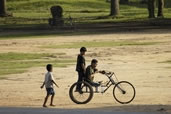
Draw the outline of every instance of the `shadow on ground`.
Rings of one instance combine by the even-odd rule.
[[[13,38],[30,37],[34,37],[39,36],[37,37],[50,36],[65,36],[80,35],[84,35],[103,34],[122,33],[166,33],[170,33],[171,27],[171,19],[153,19],[149,20],[141,21],[119,22],[112,22],[100,23],[80,24],[78,23],[73,26],[53,27],[43,24],[31,25],[11,26],[1,26],[0,31],[0,37],[1,39],[6,38]]]
[[[148,105],[129,105],[115,106],[110,106],[98,108],[96,109],[101,110],[105,110],[118,111],[122,111],[126,112],[124,111],[129,112],[170,112],[171,114],[171,105],[152,105],[146,104]]]
[[[113,106],[97,108],[88,108],[90,109],[82,108],[84,109],[78,108],[71,109],[63,108],[42,108],[24,107],[0,107],[0,114],[12,114],[25,113],[38,114],[42,114],[46,113],[51,114],[57,114],[55,113],[62,114],[68,114],[66,113],[70,112],[70,114],[78,114],[82,113],[87,114],[107,114],[105,113],[111,114],[115,113],[116,114],[169,114],[171,111],[171,106],[169,105],[124,105],[122,106]]]

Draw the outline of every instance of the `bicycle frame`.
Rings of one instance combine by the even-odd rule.
[[[103,92],[101,92],[101,93],[105,93],[112,85],[116,85],[118,82],[115,82],[112,77],[114,75],[116,74],[114,72],[109,72],[104,74],[104,75],[108,77],[109,81],[105,85],[103,85],[103,87],[105,87],[105,89],[103,90]],[[120,86],[117,86],[119,90],[124,94],[125,94],[125,91]],[[95,90],[94,93],[100,93],[98,91],[96,92]],[[85,92],[88,92],[87,87]],[[102,85],[101,85],[102,86]],[[99,87],[100,87],[100,86]]]
[[[106,87],[102,93],[105,93],[112,85],[116,85],[118,83],[114,81],[112,77],[112,76],[116,74],[114,72],[111,72],[103,74],[108,77],[109,81],[107,82],[108,83],[103,86]],[[119,86],[117,86],[122,93],[125,94],[125,91]]]
[[[112,77],[114,74],[114,72],[110,73],[106,73],[104,74],[108,77],[109,81],[103,86],[106,87],[103,92],[104,93],[113,85],[117,84],[116,83],[113,79]]]

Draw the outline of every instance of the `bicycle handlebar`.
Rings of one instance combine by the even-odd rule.
[[[99,71],[99,73],[109,75],[114,74],[114,72],[113,72],[102,70],[103,71]]]

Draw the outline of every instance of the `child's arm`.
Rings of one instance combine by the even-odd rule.
[[[42,89],[44,87],[45,83],[44,81],[42,85],[40,88]]]
[[[56,87],[60,88],[59,87],[53,79],[52,81],[56,86]]]

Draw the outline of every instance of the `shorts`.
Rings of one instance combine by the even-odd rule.
[[[52,88],[46,88],[47,94],[48,95],[54,95],[55,93],[54,89]]]

